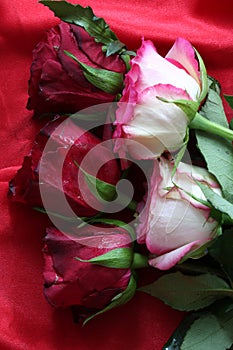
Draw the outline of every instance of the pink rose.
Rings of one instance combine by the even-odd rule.
[[[108,234],[100,228],[102,227],[88,226],[79,229],[78,235],[67,235],[52,227],[48,228],[45,240],[44,256],[45,260],[44,277],[45,282],[44,291],[46,297],[50,304],[56,307],[60,307],[75,306],[76,313],[82,318],[99,311],[109,304],[114,297],[126,289],[130,280],[131,272],[129,268],[114,268],[106,267],[86,262],[82,262],[75,259],[77,257],[84,260],[88,260],[104,254],[114,249],[121,248],[126,248],[131,249],[128,232],[123,229],[118,227],[110,228]]]
[[[116,130],[114,136],[116,138],[124,138],[124,140],[116,140],[115,150],[123,156],[128,150],[132,156],[137,159],[142,159],[157,158],[166,150],[173,151],[179,149],[182,145],[189,120],[185,112],[173,103],[168,103],[160,100],[158,97],[171,101],[178,100],[190,100],[200,102],[201,86],[200,76],[198,62],[195,56],[195,51],[189,42],[182,38],[178,38],[169,52],[164,58],[158,54],[152,42],[143,40],[142,45],[138,51],[136,57],[131,60],[131,69],[127,74],[125,80],[125,87],[116,116]],[[138,144],[127,143],[127,139],[138,142]],[[144,151],[140,144],[144,145],[149,151]]]
[[[196,200],[192,198],[189,194],[198,199],[206,200],[200,188],[194,180],[200,181],[208,185],[216,192],[221,193],[220,188],[207,170],[196,166],[180,163],[176,173],[171,180],[172,171],[174,164],[162,158],[160,161],[155,160],[146,205],[142,213],[139,217],[140,222],[137,228],[137,238],[139,243],[145,243],[149,251],[156,256],[149,260],[150,265],[162,270],[166,270],[170,268],[180,261],[186,254],[195,250],[215,237],[219,225],[217,221],[210,217],[210,208]]]
[[[102,50],[102,45],[98,43],[83,29],[75,25],[70,25],[61,21],[59,25],[49,30],[45,39],[38,44],[33,52],[33,62],[31,66],[31,75],[29,83],[29,98],[27,106],[28,110],[34,110],[37,116],[43,113],[73,113],[84,108],[101,103],[110,102],[114,100],[115,96],[107,93],[97,88],[86,79],[79,64],[65,54],[64,50],[68,51],[74,55],[83,63],[95,68],[105,69],[121,73],[125,73],[125,65],[118,55],[115,54],[107,57]]]
[[[24,158],[23,164],[17,173],[14,179],[11,180],[9,190],[9,196],[12,200],[25,203],[34,206],[42,207],[43,203],[41,197],[40,190],[42,187],[47,194],[51,211],[60,213],[65,215],[62,204],[58,200],[60,193],[64,193],[69,204],[78,216],[94,216],[98,211],[88,204],[86,202],[80,189],[82,184],[82,189],[88,196],[90,201],[94,204],[97,200],[92,194],[84,178],[82,178],[81,186],[78,180],[78,175],[80,171],[75,163],[80,164],[85,156],[96,146],[100,144],[101,140],[91,133],[83,130],[68,118],[65,123],[61,131],[57,131],[58,126],[66,119],[62,117],[56,117],[53,121],[49,122],[40,132],[37,136],[35,142],[29,155]],[[120,170],[112,152],[108,148],[101,145],[99,152],[98,160],[104,164],[98,172],[98,178],[108,183],[115,185],[118,181],[120,177]],[[43,184],[39,185],[39,174],[41,167],[40,163],[43,151],[48,140],[52,142],[49,150],[46,154],[47,167],[43,175]],[[67,147],[70,147],[62,167],[62,187],[58,177],[58,170],[60,166],[62,157],[67,151]],[[94,174],[97,162],[90,163],[90,174]]]

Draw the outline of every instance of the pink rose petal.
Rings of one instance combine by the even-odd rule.
[[[137,75],[135,75],[135,70],[132,74],[135,84],[137,91],[141,91],[149,86],[153,86],[159,84],[169,84],[177,87],[187,91],[193,100],[196,100],[200,90],[199,84],[194,77],[190,75],[184,70],[179,68],[173,64],[163,57],[158,54],[152,42],[148,40],[149,41],[143,41],[140,49],[138,50],[137,55],[131,62],[133,68],[135,64],[140,68],[139,73],[137,70]]]
[[[171,59],[176,61],[184,67],[187,71],[197,82],[200,86],[200,74],[198,64],[198,62],[195,57],[195,52],[191,44],[186,40],[182,38],[177,38],[173,46],[170,50],[166,56],[167,59]]]
[[[181,247],[159,256],[150,260],[149,261],[149,265],[157,268],[161,270],[167,270],[171,268],[177,264],[193,247],[197,245],[197,244],[201,242],[197,240],[197,241],[192,242]]]

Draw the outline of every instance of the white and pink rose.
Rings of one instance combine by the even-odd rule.
[[[159,157],[165,150],[174,151],[181,147],[184,139],[189,121],[189,118],[183,110],[174,103],[168,103],[163,100],[170,101],[184,100],[197,102],[197,109],[203,97],[202,88],[202,82],[200,77],[199,64],[194,49],[190,43],[182,38],[178,38],[168,53],[165,58],[159,55],[153,44],[150,40],[143,40],[142,44],[135,57],[131,62],[131,69],[127,74],[125,80],[125,86],[116,116],[114,137],[116,138],[115,149],[122,157],[128,151],[135,159],[147,159]],[[145,152],[145,148],[140,146],[141,144],[147,148],[149,152]],[[126,140],[132,140],[137,142],[133,143]]]
[[[166,270],[172,267],[176,264],[187,254],[196,250],[211,240],[216,237],[219,223],[210,216],[211,209],[204,204],[206,200],[196,180],[208,185],[215,191],[221,195],[221,191],[218,185],[206,169],[182,163],[180,163],[174,176],[172,179],[172,172],[174,164],[163,158],[154,161],[154,166],[145,206],[139,217],[139,224],[137,228],[137,241],[142,244],[145,243],[148,249],[152,255],[149,261],[150,265],[162,270]],[[142,208],[143,203],[139,204]]]

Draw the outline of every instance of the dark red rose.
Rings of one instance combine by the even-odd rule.
[[[88,225],[80,229],[77,236],[62,233],[57,229],[52,227],[48,228],[46,232],[44,253],[45,261],[44,277],[45,283],[44,292],[49,303],[56,307],[60,307],[75,306],[79,316],[87,316],[102,309],[109,304],[113,297],[125,290],[128,285],[131,274],[130,269],[111,268],[98,265],[87,262],[81,262],[75,259],[75,257],[87,260],[106,253],[117,248],[131,248],[131,243],[129,243],[129,234],[123,229],[118,227],[112,228],[106,233],[101,227],[91,226]]]
[[[64,121],[65,118],[58,117],[43,128],[37,136],[35,142],[29,155],[25,157],[22,167],[17,173],[14,179],[10,182],[9,193],[9,197],[13,200],[25,203],[33,206],[42,207],[43,205],[40,193],[41,187],[46,193],[46,197],[49,202],[50,211],[60,213],[64,215],[62,203],[61,206],[59,200],[61,193],[65,194],[68,202],[77,215],[82,216],[94,216],[98,211],[86,203],[80,190],[80,186],[88,194],[92,203],[96,203],[97,199],[92,194],[88,186],[82,173],[81,186],[78,180],[78,175],[80,171],[75,163],[80,164],[85,156],[92,148],[101,143],[101,140],[89,132],[83,130],[79,127],[69,118]],[[98,178],[104,181],[114,185],[118,182],[120,175],[120,171],[117,163],[111,151],[102,145],[98,155],[98,160],[104,164],[100,169],[98,173]],[[46,170],[43,174],[42,181],[43,184],[39,186],[39,174],[41,167],[41,159],[44,148],[49,138],[51,143],[49,149],[46,154]],[[61,163],[61,159],[66,152],[67,154],[62,169],[62,187],[58,177],[58,169]],[[94,174],[97,162],[97,158],[93,160],[89,166],[89,173]],[[60,128],[61,121],[63,121],[61,131]],[[68,153],[67,152],[67,147],[71,147]]]
[[[120,73],[125,73],[125,64],[117,54],[106,57],[102,50],[102,45],[98,43],[84,30],[77,26],[62,22],[47,32],[47,37],[37,45],[33,52],[33,62],[31,66],[31,75],[29,83],[29,98],[27,106],[28,110],[35,110],[35,114],[39,115],[42,113],[72,113],[96,104],[110,102],[114,100],[115,96],[109,94],[97,88],[87,81],[78,63],[65,54],[64,50],[68,51],[77,57],[83,63],[95,68],[111,70]]]

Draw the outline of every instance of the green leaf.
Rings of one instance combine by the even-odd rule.
[[[119,45],[119,40],[113,31],[111,31],[109,27],[103,18],[99,18],[94,15],[93,10],[89,6],[85,8],[79,5],[74,5],[65,1],[40,0],[39,2],[48,7],[54,12],[55,16],[59,17],[62,21],[79,26],[85,29],[90,35],[96,39],[96,41],[102,43],[106,45],[110,44],[116,40],[118,44],[117,44],[120,49],[125,45],[123,44]]]
[[[114,268],[126,268],[124,269],[130,268],[131,265],[133,261],[133,250],[129,248],[118,248],[110,251],[102,255],[93,258],[88,260],[82,259],[78,257],[75,257],[76,260],[83,262],[87,262],[107,267]]]
[[[218,319],[222,317],[225,317],[226,313],[233,311],[233,305],[231,300],[226,298],[218,302],[217,302],[207,310],[189,313],[184,318],[178,326],[172,335],[166,343],[163,348],[163,350],[178,350],[183,349],[182,344],[184,340],[186,333],[187,335],[185,342],[185,349],[199,350],[200,347],[197,344],[197,347],[193,347],[193,342],[197,339],[194,334],[194,339],[188,335],[189,330],[196,320],[209,315],[214,315]],[[204,342],[209,338],[209,334],[206,334],[206,331],[208,331],[209,327],[203,327],[200,331],[203,337]],[[206,342],[204,349],[206,350],[210,349],[211,350],[215,350],[214,344],[208,348]],[[193,327],[190,332],[191,334],[193,331]],[[189,345],[191,346],[189,349]]]
[[[104,199],[105,201],[109,201],[113,200],[116,195],[116,187],[113,185],[97,178],[88,173],[83,169],[80,166],[75,160],[74,162],[75,164],[85,176],[85,179],[91,192],[95,195],[96,193],[96,198],[101,201],[101,198]],[[100,199],[95,191],[97,190],[101,197]]]
[[[179,272],[168,274],[163,276],[155,282],[138,290],[140,290],[160,299],[173,308],[183,311],[197,310],[208,306],[218,299],[228,296],[233,298],[233,291],[224,280],[214,275],[208,274],[204,274],[197,276],[191,276],[185,275]]]
[[[210,76],[206,76],[208,77],[208,88],[212,89],[213,90],[219,94],[220,96],[221,91],[221,87],[219,82],[214,78]]]
[[[188,330],[191,326],[195,320],[199,318],[202,312],[192,312],[194,313],[189,313],[181,322],[172,335],[169,339],[164,346],[162,350],[180,350],[180,347],[186,334]]]
[[[87,80],[96,87],[110,94],[114,95],[121,91],[123,87],[123,74],[115,72],[109,70],[101,69],[94,68],[85,64],[80,61],[71,53],[65,50],[64,49],[65,54],[75,60],[79,64],[82,69],[84,75]]]
[[[223,126],[224,127],[228,127],[228,123],[224,110],[217,82],[213,81],[213,79],[209,77],[210,86],[210,90],[209,88],[207,99],[201,109],[201,113],[200,114],[202,115],[213,122],[214,122]]]
[[[110,43],[107,47],[106,55],[107,57],[111,55],[121,51],[125,46],[123,43],[118,40],[114,40],[116,41],[110,42]]]
[[[233,311],[230,312],[226,312],[219,314],[215,314],[210,312],[203,315],[197,320],[193,323],[190,329],[187,333],[182,344],[180,350],[225,350],[232,345],[233,341]]]
[[[84,325],[92,319],[97,316],[116,307],[118,307],[121,305],[125,304],[132,299],[136,291],[137,284],[133,273],[132,274],[129,283],[126,289],[121,293],[116,296],[112,299],[111,303],[102,310],[91,316],[86,319],[83,324]]]
[[[209,203],[216,209],[221,212],[227,214],[233,221],[233,204],[231,203],[215,192],[207,185],[198,181],[195,182],[198,184]]]
[[[233,203],[233,151],[231,142],[220,137],[215,135],[212,135],[206,132],[195,130],[198,146],[200,150],[206,161],[209,172],[213,174],[216,178],[222,187],[223,195],[227,200]],[[207,100],[200,112],[204,117],[208,118],[213,122],[217,123],[225,127],[229,127],[227,121],[223,108],[221,98],[217,92],[210,88],[208,95]]]
[[[231,283],[233,289],[233,228],[230,229],[225,231],[224,231],[222,235],[216,239],[209,249],[209,252],[212,257],[219,262],[220,265],[226,273]]]
[[[232,95],[228,95],[224,94],[224,96],[230,107],[233,109],[233,96]]]

